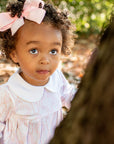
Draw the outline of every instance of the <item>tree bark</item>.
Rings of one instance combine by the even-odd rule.
[[[105,31],[101,39],[101,41],[99,47],[94,54],[91,59],[81,83],[78,91],[72,103],[71,109],[68,114],[66,118],[62,121],[58,128],[56,129],[54,138],[51,140],[50,144],[114,144],[114,17],[112,17],[111,23]]]

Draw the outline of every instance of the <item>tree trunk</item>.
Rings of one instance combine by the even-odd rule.
[[[114,17],[112,17],[112,19],[111,23],[106,30],[103,35],[101,39],[101,42],[98,49],[97,49],[94,57],[93,55],[87,68],[86,72],[83,78],[78,91],[73,101],[72,102],[72,106],[66,118],[61,122],[60,126],[56,129],[54,138],[51,140],[50,144],[114,144]]]

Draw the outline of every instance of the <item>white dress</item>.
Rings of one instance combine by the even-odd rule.
[[[64,77],[62,73],[58,70],[56,70],[50,78],[49,82],[44,86],[33,86],[23,80],[21,76],[20,76],[18,72],[14,73],[9,79],[9,81],[5,84],[0,86],[0,144],[47,144],[50,140],[53,137],[56,126],[58,126],[63,118],[62,109],[63,105],[70,109],[70,103],[73,98],[74,94],[74,90]]]

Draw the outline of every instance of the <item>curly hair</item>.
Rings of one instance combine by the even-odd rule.
[[[71,52],[71,47],[73,42],[72,41],[72,34],[70,33],[71,25],[70,21],[68,19],[67,13],[63,12],[59,12],[55,7],[48,3],[46,3],[43,8],[44,9],[46,10],[46,14],[42,22],[50,24],[61,31],[62,33],[62,40],[63,38],[62,45],[62,54],[67,55],[69,55]],[[1,47],[0,45],[3,54],[5,55],[7,59],[12,59],[10,58],[10,54],[14,49],[15,51],[16,46],[16,42],[18,39],[17,34],[18,36],[18,30],[12,37],[11,30],[12,29],[9,29],[3,32],[0,32],[0,39],[2,40]],[[23,5],[24,7],[25,0],[19,0],[13,3],[9,2],[6,8],[6,12],[7,11],[11,13],[11,17],[15,17],[16,16],[20,18],[22,14],[23,10]]]

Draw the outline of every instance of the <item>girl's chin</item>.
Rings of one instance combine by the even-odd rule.
[[[34,84],[37,86],[42,86],[48,83],[49,79],[49,78],[45,79],[38,79]]]

